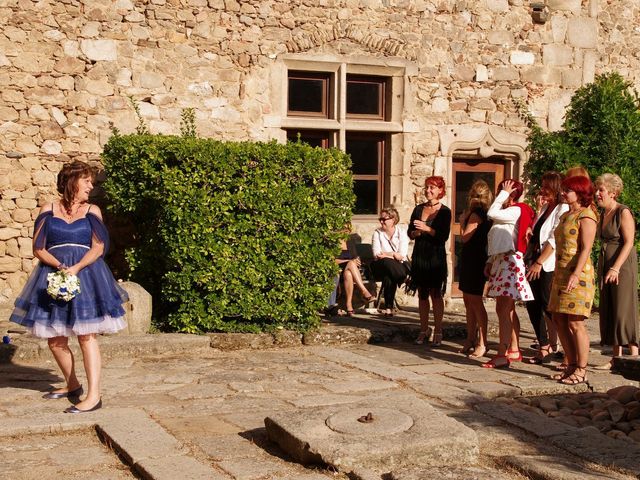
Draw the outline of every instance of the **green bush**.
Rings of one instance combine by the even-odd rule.
[[[635,170],[640,159],[640,100],[631,83],[625,81],[617,72],[597,76],[594,82],[578,89],[573,96],[566,114],[563,130],[555,132],[544,131],[530,114],[525,113],[525,117],[530,128],[529,139],[530,158],[524,167],[524,175],[531,187],[539,187],[538,183],[543,173],[550,170],[563,171],[572,166],[581,165],[587,168],[593,181],[604,172],[617,173],[622,179],[625,186],[619,201],[630,207],[636,219],[640,211],[640,178]],[[531,188],[530,193],[535,192],[535,188]]]
[[[107,176],[105,188],[117,213],[127,215],[136,226],[137,246],[127,252],[132,279],[140,283],[153,294],[156,321],[162,329],[186,332],[235,331],[269,331],[279,327],[304,331],[319,324],[318,312],[326,303],[337,268],[334,261],[345,224],[349,222],[354,201],[349,157],[339,150],[314,148],[302,143],[237,143],[200,139],[194,136],[126,135],[115,134],[104,148],[103,159]]]

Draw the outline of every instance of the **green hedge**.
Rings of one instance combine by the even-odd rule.
[[[270,331],[277,328],[289,328],[304,331],[319,324],[318,312],[326,303],[336,271],[335,259],[345,224],[349,222],[354,201],[349,157],[339,150],[314,148],[302,143],[234,143],[195,138],[154,135],[120,135],[116,133],[105,146],[103,158],[107,176],[105,188],[116,213],[129,216],[136,228],[137,246],[127,253],[132,279],[144,285],[154,296],[154,317],[160,329],[187,332],[233,331]]]

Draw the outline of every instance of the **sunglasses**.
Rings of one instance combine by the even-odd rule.
[[[377,219],[381,222],[384,222],[388,220],[390,220],[393,218],[391,217],[381,217]]]

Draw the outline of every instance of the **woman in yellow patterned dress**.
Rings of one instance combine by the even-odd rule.
[[[563,215],[555,232],[556,248],[556,266],[548,308],[552,313],[552,319],[558,330],[558,334],[565,353],[566,369],[562,373],[551,377],[565,384],[574,385],[586,382],[586,369],[588,360],[589,340],[584,321],[590,314],[595,290],[595,274],[590,255],[596,233],[597,215],[593,207],[594,186],[588,178],[580,176],[563,179],[562,186],[562,197],[571,209]]]

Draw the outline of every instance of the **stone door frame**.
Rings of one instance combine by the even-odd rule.
[[[501,157],[505,159],[505,178],[521,179],[523,174],[523,168],[528,158],[527,145],[527,136],[496,126],[482,125],[445,125],[437,127],[440,144],[440,152],[441,156],[436,158],[434,174],[444,176],[447,187],[446,201],[447,205],[453,205],[453,160],[454,156],[474,157],[479,159],[487,159],[491,157]],[[453,260],[450,253],[451,249],[451,236],[446,245],[448,256],[447,260],[449,272],[453,272]],[[451,273],[447,281],[447,298],[451,299],[451,289],[453,277]]]

